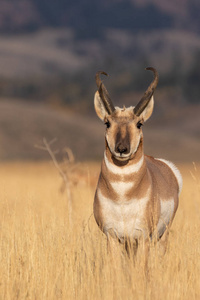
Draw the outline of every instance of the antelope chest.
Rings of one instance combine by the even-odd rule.
[[[148,233],[146,221],[146,207],[149,200],[148,191],[145,197],[138,199],[133,197],[129,200],[126,200],[125,193],[128,187],[128,182],[127,184],[121,183],[114,183],[113,185],[117,185],[116,192],[118,189],[119,193],[116,201],[104,196],[99,188],[98,193],[98,198],[101,209],[102,216],[103,220],[103,229],[106,234],[110,232],[114,233],[118,237],[121,242],[123,242],[124,238],[127,237],[131,239],[138,239],[142,236],[147,236]]]

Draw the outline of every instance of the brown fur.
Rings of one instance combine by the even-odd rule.
[[[105,156],[103,160],[94,202],[94,215],[97,223],[107,236],[109,241],[113,238],[117,238],[121,243],[138,245],[143,239],[146,250],[143,252],[147,253],[149,246],[148,244],[149,240],[155,237],[159,240],[163,235],[163,244],[165,244],[168,236],[167,229],[171,224],[175,215],[178,205],[178,198],[179,188],[178,181],[172,169],[167,164],[152,157],[143,155],[143,136],[141,126],[151,115],[153,108],[153,97],[144,110],[139,116],[135,116],[133,107],[125,108],[121,109],[117,107],[111,114],[107,113],[101,102],[98,92],[95,95],[95,108],[99,117],[108,125],[105,136]]]

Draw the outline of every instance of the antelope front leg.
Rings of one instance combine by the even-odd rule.
[[[165,254],[167,249],[168,240],[169,236],[169,231],[168,227],[159,241],[158,240],[158,245],[159,253],[161,256],[162,258]]]
[[[125,241],[125,249],[128,256],[130,259],[132,256],[134,263],[136,258],[138,247],[138,240],[130,241],[129,239]]]
[[[119,242],[116,236],[113,231],[114,230],[110,230],[107,234],[107,249],[108,255],[110,255],[112,263],[115,262],[115,265],[117,261],[120,261],[122,253],[121,250]],[[118,266],[118,263],[117,264]]]
[[[149,255],[150,243],[149,239],[145,239],[145,240],[142,241],[142,239],[139,243],[139,247],[137,253],[137,262],[138,262],[140,266],[142,266],[143,269],[146,275],[148,276],[148,263]]]

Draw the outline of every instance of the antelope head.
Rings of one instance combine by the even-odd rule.
[[[153,110],[154,102],[153,95],[155,90],[158,83],[158,73],[155,68],[150,67],[145,69],[154,72],[154,78],[146,91],[141,99],[135,107],[132,106],[128,108],[122,107],[124,108],[114,107],[112,102],[107,90],[105,86],[100,79],[100,75],[102,74],[107,76],[107,73],[100,71],[96,73],[96,82],[98,90],[95,94],[94,101],[95,110],[99,118],[103,121],[106,126],[106,132],[105,137],[107,145],[111,153],[114,158],[120,161],[126,161],[133,158],[143,138],[142,130],[142,126],[147,119],[151,116]]]

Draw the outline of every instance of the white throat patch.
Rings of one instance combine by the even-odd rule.
[[[115,192],[119,195],[120,195],[120,199],[124,199],[127,192],[132,188],[133,188],[134,184],[134,182],[132,181],[128,182],[120,181],[116,181],[114,182],[110,182],[111,185]]]
[[[123,167],[119,167],[110,162],[109,161],[106,155],[106,152],[104,152],[104,159],[106,166],[110,172],[115,173],[113,174],[124,175],[129,175],[129,174],[138,172],[142,166],[144,161],[144,156],[142,156],[140,160],[136,163],[129,166]]]

